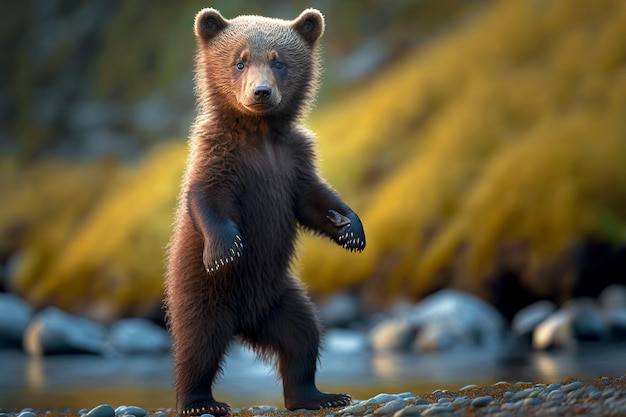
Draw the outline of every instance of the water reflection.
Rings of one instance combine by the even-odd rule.
[[[466,351],[420,355],[402,354],[376,354],[362,350],[327,351],[322,359],[318,380],[323,389],[351,392],[355,398],[365,398],[380,392],[411,391],[415,393],[428,393],[437,388],[454,390],[471,383],[486,385],[502,380],[515,381],[552,382],[572,377],[587,378],[622,375],[626,370],[626,345],[612,346],[592,345],[575,351],[559,352],[533,352],[516,350],[503,352],[485,351]],[[0,407],[6,411],[30,407],[42,410],[90,408],[101,403],[114,405],[131,404],[149,408],[165,408],[174,406],[171,359],[169,355],[107,358],[96,356],[62,356],[46,358],[32,358],[17,352],[0,352]],[[282,406],[282,389],[271,367],[258,360],[248,351],[236,347],[227,358],[224,376],[217,385],[216,395],[237,407],[264,404]]]

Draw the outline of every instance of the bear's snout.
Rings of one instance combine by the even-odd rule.
[[[265,85],[258,85],[254,90],[254,100],[258,103],[262,103],[270,98],[272,94],[272,90],[269,86]]]

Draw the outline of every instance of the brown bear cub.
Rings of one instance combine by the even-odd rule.
[[[360,251],[365,248],[365,235],[359,218],[319,176],[315,167],[314,135],[300,124],[302,118],[315,99],[320,73],[318,41],[324,30],[323,16],[318,10],[308,9],[291,21],[247,15],[226,21],[215,9],[204,9],[196,15],[195,29],[198,45],[195,77],[199,112],[190,134],[190,154],[178,207],[173,236],[168,248],[166,295],[168,323],[174,342],[175,382],[178,413],[182,416],[195,416],[208,413],[218,416],[228,414],[230,406],[213,399],[212,387],[230,343],[236,337],[266,359],[276,358],[277,369],[282,379],[285,405],[290,410],[342,406],[351,403],[350,395],[321,393],[314,384],[320,339],[320,327],[315,310],[298,279],[289,273],[296,243],[298,225],[330,238],[346,249]]]

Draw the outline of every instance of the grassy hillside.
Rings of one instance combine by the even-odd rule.
[[[626,52],[621,41],[626,37],[626,4],[618,1],[578,2],[502,1],[467,25],[409,56],[376,79],[374,84],[314,116],[312,124],[320,137],[325,172],[361,213],[368,237],[368,248],[361,256],[337,254],[329,246],[314,240],[305,240],[304,277],[314,291],[328,291],[338,285],[351,286],[368,282],[384,293],[420,296],[437,285],[456,283],[483,293],[495,271],[499,250],[513,244],[523,248],[524,263],[538,269],[555,261],[565,251],[588,235],[624,242],[626,210]]]
[[[488,296],[493,276],[503,269],[515,269],[526,287],[540,295],[567,294],[573,265],[566,257],[572,247],[590,236],[617,245],[626,242],[626,47],[626,3],[619,0],[546,2],[529,0],[498,2],[400,60],[350,94],[315,112],[308,123],[319,135],[322,171],[364,221],[369,247],[361,254],[346,253],[331,243],[312,237],[303,237],[299,264],[303,279],[316,295],[360,286],[379,297],[419,297],[441,285],[456,285]],[[105,320],[121,314],[138,314],[159,308],[162,288],[162,261],[186,154],[185,144],[179,142],[155,148],[137,168],[104,162],[91,167],[46,162],[27,167],[3,164],[0,195],[12,196],[0,205],[0,253],[10,255],[9,285],[38,305],[51,303]]]

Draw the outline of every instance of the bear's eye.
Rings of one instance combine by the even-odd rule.
[[[245,64],[242,62],[237,62],[235,65],[238,70],[243,70],[245,68]]]
[[[281,70],[286,66],[281,62],[275,62],[274,66],[275,66],[276,69]]]

